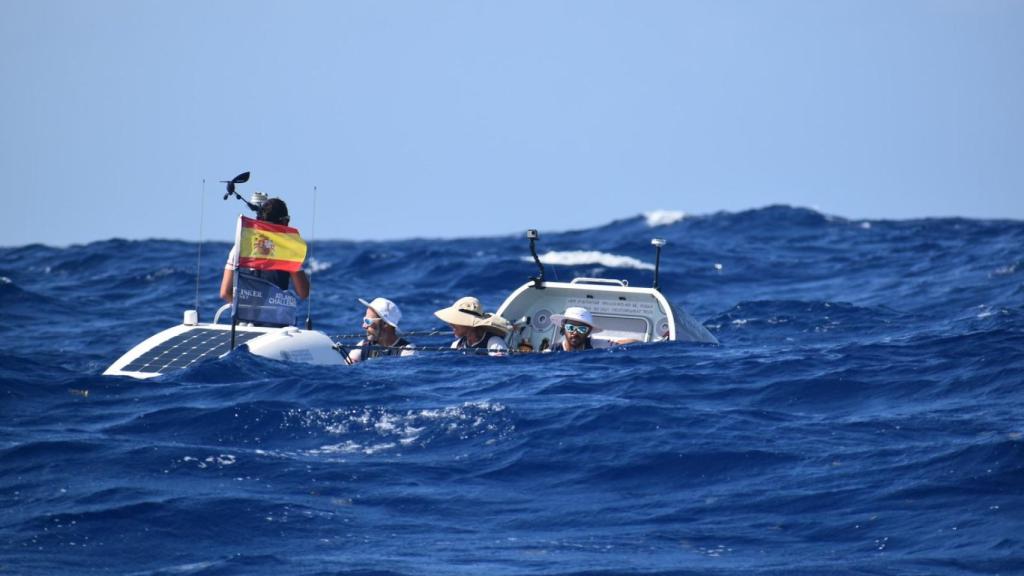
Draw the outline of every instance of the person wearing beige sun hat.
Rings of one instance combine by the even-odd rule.
[[[460,350],[487,350],[490,355],[504,355],[508,349],[504,338],[512,329],[511,323],[499,316],[485,313],[479,300],[474,297],[463,297],[450,306],[437,311],[433,314],[451,327],[456,338],[450,348]]]

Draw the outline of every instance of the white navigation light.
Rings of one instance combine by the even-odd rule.
[[[660,248],[666,245],[666,240],[661,238],[654,238],[650,241],[652,245]]]

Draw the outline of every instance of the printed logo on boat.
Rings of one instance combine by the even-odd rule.
[[[262,291],[244,286],[239,286],[238,292],[240,298],[244,300],[253,299],[263,299],[264,297]]]
[[[594,299],[574,297],[566,298],[566,306],[577,306],[586,308],[593,314],[605,314],[631,316],[640,316],[653,317],[657,312],[657,304],[653,299],[637,300],[626,300]]]

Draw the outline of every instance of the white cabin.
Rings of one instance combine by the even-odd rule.
[[[625,280],[590,278],[577,278],[570,282],[528,282],[511,294],[495,313],[513,323],[514,329],[509,338],[509,347],[514,350],[524,343],[537,352],[560,341],[558,327],[551,320],[552,314],[560,314],[568,307],[583,307],[592,313],[595,322],[602,330],[592,336],[593,341],[630,339],[642,342],[685,341],[718,344],[717,339],[702,325],[683,311],[674,309],[661,292],[654,288],[630,287]]]

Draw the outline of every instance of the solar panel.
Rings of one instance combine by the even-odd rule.
[[[207,358],[215,358],[227,352],[230,346],[230,331],[204,328],[195,328],[171,338],[155,346],[121,369],[126,372],[163,373],[186,368]],[[264,332],[251,332],[237,331],[236,336],[236,347],[264,334]]]

